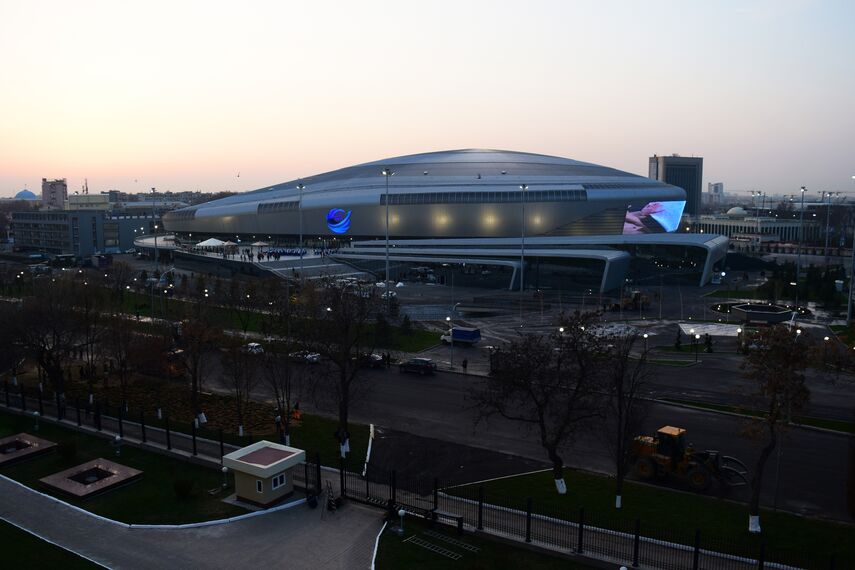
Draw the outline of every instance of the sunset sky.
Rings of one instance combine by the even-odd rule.
[[[0,196],[9,196],[26,186],[39,193],[41,177],[67,178],[73,191],[88,177],[90,190],[245,190],[383,157],[456,148],[496,148],[557,155],[606,165],[645,175],[649,155],[674,153],[704,156],[704,182],[723,181],[727,190],[793,191],[803,184],[814,190],[855,191],[855,1],[740,1],[406,1],[148,2],[0,0]]]

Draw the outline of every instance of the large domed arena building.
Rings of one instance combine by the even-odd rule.
[[[727,239],[720,236],[679,233],[686,198],[684,189],[604,166],[564,158],[511,151],[469,149],[409,155],[352,166],[173,211],[164,216],[164,225],[181,245],[212,237],[247,244],[261,239],[277,244],[333,249],[334,258],[382,277],[388,252],[392,280],[416,267],[449,264],[468,268],[494,285],[512,288],[530,288],[564,287],[568,279],[606,291],[622,285],[630,273],[640,280],[670,267],[672,275],[694,276],[705,283],[726,254]]]

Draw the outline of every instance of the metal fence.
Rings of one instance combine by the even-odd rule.
[[[349,467],[344,460],[337,460],[338,468],[324,467],[319,454],[307,452],[306,461],[294,474],[296,485],[303,488],[309,496],[320,496],[330,487],[345,498],[393,510],[403,509],[415,515],[536,545],[556,551],[589,555],[631,566],[667,570],[702,569],[731,570],[804,568],[825,570],[845,567],[844,561],[836,560],[835,553],[821,554],[768,547],[763,536],[718,536],[694,530],[689,520],[682,528],[670,528],[613,513],[596,513],[581,507],[575,509],[553,503],[542,503],[526,497],[501,495],[491,492],[483,485],[455,486],[452,482],[418,474],[402,473],[368,464],[362,474],[362,465]],[[49,418],[122,438],[126,437],[217,461],[225,454],[253,442],[252,434],[240,437],[173,421],[166,415],[130,411],[123,405],[76,399],[71,403],[64,401],[55,394],[29,387],[11,385],[6,381],[0,396],[5,407],[32,414],[34,419]]]

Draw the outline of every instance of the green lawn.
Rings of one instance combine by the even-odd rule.
[[[59,444],[75,444],[77,451],[74,457],[65,460],[58,451],[0,469],[0,473],[34,488],[60,497],[66,501],[108,518],[128,523],[176,524],[225,518],[247,512],[242,509],[222,502],[219,496],[213,497],[208,494],[209,489],[219,488],[223,477],[218,470],[196,465],[158,454],[124,446],[120,457],[116,457],[114,448],[108,440],[87,435],[42,421],[36,435]],[[38,479],[99,457],[103,457],[143,471],[141,478],[125,487],[121,487],[90,499],[80,500],[62,496],[41,486]],[[0,412],[0,438],[22,432],[33,433],[34,424],[31,418]],[[193,489],[189,497],[179,500],[172,485],[179,479],[193,480]]]
[[[405,334],[400,327],[390,325],[390,334],[387,342],[377,342],[377,348],[407,352],[417,352],[438,344],[440,334],[413,326],[409,334]],[[263,318],[261,313],[245,310],[240,312],[220,306],[210,306],[208,310],[213,324],[224,329],[241,330],[246,326],[248,332],[262,332]],[[121,310],[126,313],[149,317],[150,298],[147,294],[129,292],[123,296]],[[192,302],[170,298],[162,303],[155,302],[155,317],[168,319],[177,319],[188,310]],[[373,325],[368,330],[368,335],[373,334]]]
[[[842,342],[848,346],[852,346],[855,342],[855,327],[851,327],[846,325],[832,325],[830,328],[838,337]]]
[[[405,520],[405,533],[403,537],[387,530],[381,538],[376,560],[376,569],[381,570],[488,570],[492,569],[513,570],[585,570],[594,567],[572,562],[568,558],[550,555],[486,538],[485,535],[466,534],[462,536],[454,534],[444,527],[438,526],[433,529],[455,539],[479,548],[480,552],[474,553],[436,538],[423,534],[429,528],[427,523],[411,517]],[[454,560],[404,540],[414,535],[444,549],[463,555],[461,559]]]
[[[3,521],[0,521],[0,557],[5,568],[61,568],[65,570],[91,570],[101,567],[57,546],[44,541],[33,535]]]
[[[838,420],[822,418],[806,417],[800,417],[795,419],[795,423],[802,425],[817,427],[851,433],[855,433],[855,423]],[[708,403],[668,398],[663,398],[664,401],[678,403],[718,411],[724,411],[755,416],[760,413],[735,406]]]
[[[338,468],[340,454],[339,443],[335,436],[338,426],[338,420],[303,413],[300,426],[291,426],[291,445],[307,451],[310,461],[314,461],[316,453],[320,455],[322,464]],[[369,425],[350,423],[350,448],[349,461],[360,463],[359,471],[366,455],[369,436]],[[232,431],[224,431],[223,437],[224,443],[240,446],[245,446],[262,439],[278,442],[278,436],[272,428],[274,424],[270,421],[266,432],[246,432],[243,438]],[[190,434],[192,430],[189,422],[180,422],[170,419],[170,431]],[[214,428],[198,428],[197,437],[219,441],[219,430]],[[166,423],[152,416],[146,418],[146,424],[163,428]],[[138,421],[138,417],[131,413],[130,417],[131,421]],[[272,408],[269,415],[272,417]]]
[[[521,509],[527,496],[534,500],[535,512],[576,520],[579,507],[584,506],[588,524],[619,529],[631,529],[633,521],[639,518],[643,535],[692,544],[695,528],[708,540],[716,538],[717,550],[727,550],[734,553],[750,552],[745,548],[758,547],[757,538],[747,534],[748,514],[746,505],[705,496],[630,482],[626,482],[623,494],[623,507],[619,513],[614,508],[614,480],[608,477],[582,472],[567,470],[568,493],[563,496],[557,495],[550,471],[492,481],[485,484],[487,502]],[[787,559],[792,556],[801,561],[806,553],[815,556],[818,563],[826,563],[832,553],[838,553],[838,560],[852,560],[855,556],[855,526],[817,520],[780,512],[764,511],[760,518],[771,559]],[[477,496],[476,485],[447,490],[451,493],[472,498]]]

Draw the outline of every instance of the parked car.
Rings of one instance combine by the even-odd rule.
[[[253,342],[245,344],[242,348],[242,351],[249,354],[263,354],[264,350],[261,344]]]
[[[386,299],[394,299],[397,297],[397,293],[394,291],[389,290],[383,293],[382,292],[381,298],[385,300]]]
[[[320,362],[320,354],[304,350],[291,353],[289,355],[290,360],[297,362],[305,363],[310,364],[316,364]]]
[[[399,369],[400,373],[409,372],[416,373],[420,375],[433,374],[436,370],[436,364],[431,359],[425,358],[413,358],[400,364]]]
[[[378,354],[374,353],[367,354],[361,355],[359,361],[361,366],[367,368],[374,368],[372,369],[380,368],[384,366],[384,360],[382,356]]]

